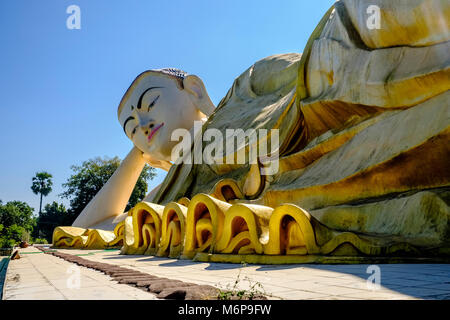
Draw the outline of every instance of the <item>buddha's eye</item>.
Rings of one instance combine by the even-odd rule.
[[[133,136],[136,132],[136,128],[134,128],[132,132],[132,134]]]
[[[148,112],[152,106],[153,107],[159,98],[160,96],[159,95],[149,104],[148,108]]]

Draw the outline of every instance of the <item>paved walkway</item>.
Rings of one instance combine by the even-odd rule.
[[[4,256],[0,256],[0,301],[2,298],[3,292],[3,288],[5,281],[7,268],[9,260],[9,257]]]
[[[269,295],[273,299],[446,299],[450,299],[450,264],[381,264],[368,269],[369,265],[280,265],[276,266],[264,265],[251,265],[243,266],[234,264],[206,263],[149,256],[119,255],[119,251],[89,250],[58,250],[66,253],[83,255],[83,258],[127,267],[154,275],[193,283],[214,285],[223,289],[231,289],[239,276],[237,288],[248,290],[252,286]],[[23,259],[11,261],[8,270],[5,299],[65,299],[92,299],[153,299],[154,295],[126,285],[118,284],[102,273],[85,268],[80,268],[82,277],[80,289],[68,289],[66,284],[68,276],[67,271],[73,264],[49,255],[39,254],[22,254]],[[367,281],[369,277],[374,275],[380,272],[380,286]],[[16,283],[14,278],[17,273],[20,277]],[[28,248],[24,251],[38,250]]]
[[[24,249],[20,249],[21,260],[10,260],[6,276],[4,300],[33,300],[37,299],[48,300],[137,300],[141,300],[156,299],[155,295],[137,288],[129,286],[125,284],[119,284],[111,278],[103,273],[86,268],[80,267],[51,255],[45,254],[33,247]]]
[[[60,250],[67,253],[76,254],[85,254],[89,252],[84,258],[128,267],[157,276],[200,284],[209,284],[223,289],[232,288],[238,276],[240,280],[237,288],[248,290],[253,286],[260,284],[263,291],[274,299],[450,299],[450,264],[382,264],[378,265],[380,273],[380,287],[369,281],[369,287],[367,281],[374,271],[367,273],[369,265],[277,265],[251,265],[243,266],[234,264],[194,262],[190,260],[181,260],[149,256],[127,255],[119,255],[119,251],[79,250]]]

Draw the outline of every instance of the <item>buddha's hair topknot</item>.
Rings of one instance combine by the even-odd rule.
[[[188,73],[182,70],[175,68],[165,68],[161,69],[153,70],[159,72],[169,75],[174,76],[183,80],[188,74]]]
[[[153,72],[161,73],[168,76],[173,77],[176,81],[179,88],[182,89],[184,88],[183,81],[188,74],[188,73],[180,69],[174,68],[164,68],[160,69],[157,69],[149,70]]]

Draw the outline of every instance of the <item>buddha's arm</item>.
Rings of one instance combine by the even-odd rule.
[[[123,213],[131,194],[142,171],[147,161],[143,156],[143,152],[134,147],[122,162],[118,169],[114,173],[107,182],[85,208],[73,223],[74,227],[88,228],[108,218],[114,217]]]
[[[155,168],[159,168],[164,170],[168,172],[172,164],[170,162],[163,160],[159,160],[154,158],[147,154],[143,154],[143,156],[146,162],[151,166]]]

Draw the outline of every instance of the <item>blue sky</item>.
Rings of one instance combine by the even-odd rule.
[[[0,108],[2,123],[0,127],[0,199],[4,202],[14,200],[26,201],[38,211],[39,199],[30,189],[31,179],[37,171],[45,170],[53,174],[54,187],[52,193],[44,199],[44,204],[53,201],[68,203],[57,196],[63,191],[62,184],[71,174],[70,166],[97,156],[125,157],[132,145],[123,132],[116,117],[117,106],[122,96],[135,77],[144,70],[167,67],[177,67],[202,78],[213,101],[216,105],[231,86],[233,80],[259,59],[278,53],[302,52],[309,36],[324,13],[335,2],[330,0],[301,1],[297,0],[266,1],[260,0],[224,0],[164,1],[142,0],[118,1],[94,0],[54,0],[42,1],[4,0],[0,3]],[[66,8],[73,3],[81,8],[81,30],[66,29]],[[158,177],[149,184],[150,189],[160,183],[166,174],[158,169]]]

